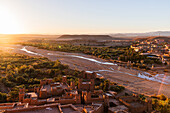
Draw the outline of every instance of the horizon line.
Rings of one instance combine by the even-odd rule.
[[[147,33],[152,33],[156,32],[154,33],[159,32],[170,32],[170,29],[169,31],[167,30],[163,31],[165,30],[157,30],[159,31],[154,31],[140,32],[122,32],[108,33],[61,33],[55,34],[51,33],[47,34],[49,33],[17,33],[9,34],[11,33],[8,34],[4,33],[0,33],[0,35],[106,35],[121,34],[131,34],[140,33],[138,34]]]

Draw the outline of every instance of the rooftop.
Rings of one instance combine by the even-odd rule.
[[[109,110],[112,111],[113,111],[117,113],[118,111],[124,111],[122,110],[128,111],[128,108],[127,107],[123,105],[121,105],[114,107],[110,107]],[[117,111],[117,112],[116,112],[116,111]]]
[[[60,106],[61,109],[63,113],[72,113],[77,112],[75,113],[80,113],[76,107],[70,104],[68,105],[64,105]]]
[[[52,107],[54,108],[46,107],[48,108],[34,110],[28,111],[16,112],[19,113],[60,113],[59,109],[56,107]]]
[[[91,84],[91,82],[82,82],[82,84]]]
[[[25,108],[18,109],[14,109],[8,110],[5,112],[10,113],[61,113],[59,110],[58,106],[60,105],[57,103],[53,104],[51,104],[39,106],[33,106]]]

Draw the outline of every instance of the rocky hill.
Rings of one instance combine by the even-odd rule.
[[[160,39],[165,41],[166,42],[170,42],[170,37],[162,36],[152,36],[154,37],[141,38],[135,38],[135,41],[139,41],[150,40]]]

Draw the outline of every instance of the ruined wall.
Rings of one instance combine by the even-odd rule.
[[[75,89],[75,82],[73,80],[70,85],[73,90]]]
[[[90,82],[84,82],[83,84],[82,79],[79,79],[78,88],[80,91],[86,90],[84,91],[92,91],[93,92],[94,91],[95,83],[94,84],[94,79],[91,79]]]
[[[37,103],[37,99],[33,100],[35,99],[31,99],[30,103],[28,104],[32,105],[36,105]]]
[[[47,84],[51,84],[52,83],[52,79],[48,79],[44,80],[40,80],[40,86],[46,85]]]
[[[19,93],[19,102],[23,102],[23,99],[25,95],[25,93]]]
[[[55,87],[53,88],[52,86],[51,89],[52,96],[55,96],[62,95],[63,91],[63,89],[58,89]]]
[[[38,106],[26,108],[16,109],[6,110],[5,113],[14,113],[23,112],[37,110],[44,109],[48,107],[54,108],[52,107],[58,107],[58,104],[57,103],[55,104],[46,105],[42,106]]]
[[[31,99],[29,98],[25,98],[24,100],[23,98],[23,103],[29,103],[30,104],[31,103]]]
[[[47,100],[45,99],[40,101],[38,99],[37,104],[38,105],[42,105],[47,103]]]
[[[68,77],[64,76],[62,78],[62,83],[67,83],[67,78]]]
[[[104,98],[101,98],[100,96],[96,98],[92,98],[91,96],[91,92],[85,92],[83,93],[84,97],[84,100],[86,104],[89,104],[93,102],[104,102]]]
[[[146,111],[150,111],[148,112],[152,111],[152,105],[150,101],[149,100],[150,103],[139,100],[136,96],[129,96],[125,97],[119,98],[119,101],[123,103],[124,105],[128,107],[131,112],[132,113],[142,113]],[[130,104],[134,102],[137,102],[141,104],[141,106],[137,106],[137,107]]]
[[[0,109],[12,109],[14,107],[15,103],[4,103],[0,104]]]
[[[77,95],[75,96],[76,104],[80,104],[81,103],[81,99],[80,95]]]
[[[25,95],[25,89],[24,88],[20,88],[19,91],[19,102],[22,102]]]
[[[90,88],[90,84],[82,84],[81,86],[81,90],[90,91],[91,91]]]
[[[61,99],[57,101],[59,102],[57,103],[64,104],[76,104],[76,103],[75,99]]]
[[[86,79],[90,79],[88,80],[92,79],[95,79],[97,75],[95,72],[91,73],[88,73],[84,71],[82,71],[81,74],[81,78]]]
[[[90,87],[90,91],[94,91],[95,87],[95,83],[94,79],[91,79],[90,82],[91,82]]]
[[[104,113],[104,106],[102,104],[101,106],[96,109],[96,110],[89,112],[90,113]]]
[[[40,91],[39,96],[39,98],[47,98],[48,97],[47,92],[45,89],[44,91]]]

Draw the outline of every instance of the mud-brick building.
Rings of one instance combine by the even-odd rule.
[[[82,71],[80,75],[82,77],[80,78],[87,79],[94,79],[98,76],[97,75],[94,71],[93,73],[88,73],[84,71]]]
[[[152,103],[151,99],[147,98],[149,99],[146,99],[146,101],[141,101],[138,97],[138,95],[134,95],[132,96],[128,96],[119,98],[119,101],[123,103],[124,105],[128,107],[131,113],[142,113],[146,112],[150,113],[152,110]]]
[[[82,79],[79,79],[78,88],[79,91],[89,91],[93,92],[95,87],[95,84],[94,79],[90,79],[90,81],[85,82],[84,83]]]
[[[40,88],[36,87],[34,88],[34,92],[32,92],[26,93],[24,89],[20,89],[19,96],[19,101],[25,103],[29,103],[31,105],[39,105],[48,103],[52,103],[56,102],[66,104],[72,104],[81,103],[81,98],[77,91],[71,89],[75,89],[75,84],[73,81],[70,86],[67,83],[67,77],[65,76],[63,76],[62,82],[52,82],[52,79],[41,80],[40,83]]]

